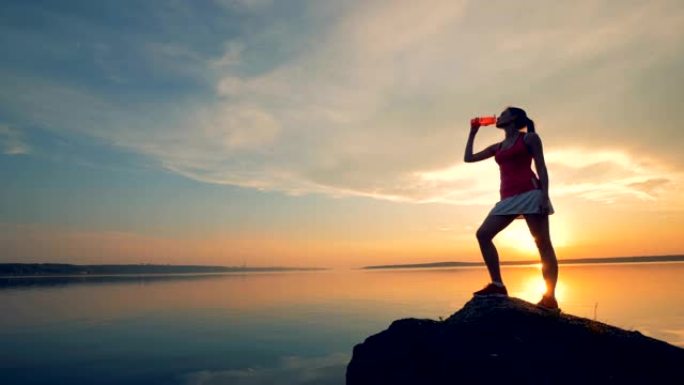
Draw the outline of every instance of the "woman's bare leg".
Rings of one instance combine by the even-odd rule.
[[[529,214],[524,216],[528,226],[534,238],[540,254],[542,262],[542,272],[546,285],[547,293],[544,295],[555,298],[555,290],[558,278],[558,264],[554,248],[550,238],[549,223],[549,219],[548,215],[536,214]]]
[[[516,217],[516,215],[489,215],[484,221],[476,233],[482,255],[488,270],[492,282],[503,283],[500,271],[499,260],[498,253],[492,241],[495,236],[502,230],[508,226]]]

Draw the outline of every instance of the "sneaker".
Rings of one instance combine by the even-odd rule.
[[[507,290],[505,286],[495,285],[497,284],[490,283],[482,289],[473,293],[474,296],[500,296],[504,297],[508,296]]]
[[[537,306],[542,308],[556,312],[560,312],[560,307],[559,309],[558,303],[555,297],[547,296],[543,296],[541,300],[537,303]]]

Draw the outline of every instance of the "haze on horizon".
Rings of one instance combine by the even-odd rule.
[[[498,170],[494,160],[464,165],[462,156],[471,116],[500,113],[509,104],[526,109],[543,140],[550,177],[550,193],[556,212],[551,218],[552,236],[559,258],[682,254],[684,133],[678,120],[684,101],[684,4],[676,0],[643,2],[580,0],[569,6],[543,1],[290,1],[252,0],[70,2],[4,1],[0,13],[0,169],[0,262],[129,263],[346,267],[455,260],[481,261],[474,232],[498,198]],[[524,222],[519,220],[496,239],[504,261],[538,258]],[[502,132],[486,126],[474,145],[479,150],[501,138]]]

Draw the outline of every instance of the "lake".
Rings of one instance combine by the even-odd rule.
[[[471,298],[471,293],[487,283],[486,269],[480,267],[467,268],[398,270],[343,270],[186,276],[0,279],[0,383],[9,385],[32,384],[173,384],[193,385],[226,384],[344,384],[344,373],[354,345],[389,326],[393,320],[410,317],[436,319],[449,316]],[[561,265],[558,296],[562,311],[642,333],[684,347],[684,263],[611,264]],[[544,291],[539,266],[502,267],[510,295],[536,302]]]

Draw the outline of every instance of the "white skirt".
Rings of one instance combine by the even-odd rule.
[[[541,205],[543,197],[542,189],[535,189],[523,193],[506,198],[498,202],[490,212],[489,215],[518,215],[518,218],[522,218],[522,215],[527,214],[541,214]],[[549,215],[553,214],[554,210],[549,200]]]

